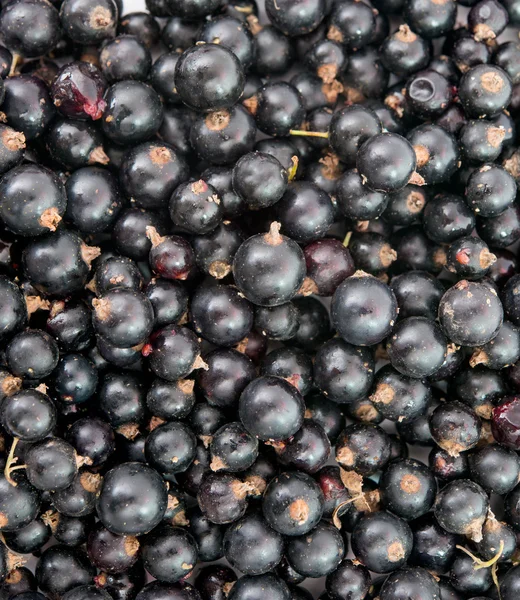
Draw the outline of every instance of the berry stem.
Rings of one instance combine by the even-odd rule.
[[[335,509],[333,513],[332,518],[333,523],[339,530],[342,528],[342,524],[339,518],[339,512],[346,506],[358,500],[362,500],[366,502],[365,496],[362,492],[361,494],[355,496],[346,501],[339,504]]]
[[[15,487],[18,485],[11,477],[11,473],[15,470],[26,468],[26,465],[22,465],[14,466],[17,461],[18,461],[18,457],[15,457],[14,455],[19,439],[14,437],[9,453],[4,471],[4,475],[6,479],[9,483]]]
[[[464,547],[456,544],[456,548],[461,550],[473,559],[476,564],[473,570],[479,570],[484,568],[488,568],[496,564],[500,558],[503,552],[504,548],[504,542],[502,539],[500,542],[499,549],[496,554],[493,558],[487,561],[483,561],[477,557]]]
[[[298,136],[302,136],[317,137],[328,139],[330,133],[326,132],[309,131],[301,130],[291,130],[289,131],[290,135]]]
[[[9,73],[9,77],[12,77],[16,75],[16,70],[21,57],[18,53],[13,53],[12,56],[12,60],[11,67]]]

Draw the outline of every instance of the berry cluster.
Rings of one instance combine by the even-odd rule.
[[[146,0],[148,11],[125,14],[120,0],[0,0],[0,406],[0,600],[312,600],[305,578],[323,578],[319,600],[520,600],[520,265],[514,245],[520,238],[520,154],[515,126],[520,114],[520,43],[504,40],[508,25],[520,26],[520,0],[446,0],[265,0],[266,20],[254,0]]]

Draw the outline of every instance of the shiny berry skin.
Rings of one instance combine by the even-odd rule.
[[[295,51],[291,39],[286,36],[273,26],[269,25],[260,26],[257,19],[252,28],[256,52],[255,67],[257,72],[262,76],[274,74],[283,73],[289,68],[294,59]]]
[[[145,261],[148,259],[150,250],[152,245],[150,240],[146,234],[146,228],[150,226],[155,228],[161,235],[164,231],[164,223],[159,217],[157,213],[136,208],[129,208],[122,211],[119,215],[115,223],[113,231],[113,238],[114,244],[118,252],[123,255],[137,261]]]
[[[406,89],[407,99],[412,113],[424,120],[434,118],[440,116],[452,101],[453,94],[452,87],[446,78],[434,70],[426,69],[411,76],[407,83]]]
[[[25,300],[18,286],[3,275],[0,278],[0,339],[3,343],[15,333],[21,329],[26,323],[28,316]]]
[[[107,530],[100,522],[90,533],[87,542],[87,550],[90,561],[99,569],[105,572],[112,573],[118,573],[126,571],[134,565],[138,557],[138,552],[140,548],[140,542],[133,536],[122,536],[116,535]]]
[[[390,288],[377,279],[362,272],[358,272],[346,279],[336,290],[332,298],[331,313],[332,322],[340,335],[344,340],[354,345],[367,346],[375,345],[389,335],[397,318],[397,303],[394,295]]]
[[[292,182],[289,186],[281,200],[276,204],[275,212],[283,230],[293,240],[300,243],[308,243],[325,236],[334,221],[335,215],[335,209],[329,195],[317,186],[309,182]]]
[[[120,179],[122,187],[127,196],[132,198],[142,208],[156,209],[164,207],[179,184],[187,180],[188,176],[188,168],[183,158],[170,146],[156,142],[147,142],[134,148],[125,154],[120,171]]]
[[[27,478],[36,489],[44,491],[53,491],[67,488],[73,481],[77,473],[77,455],[73,447],[61,438],[50,437],[32,444],[25,455]]]
[[[261,598],[264,594],[272,600],[289,600],[292,598],[291,593],[286,583],[276,575],[271,573],[261,574],[263,575],[252,576],[246,575],[238,580],[231,590],[228,596],[229,600],[248,600],[254,598]]]
[[[441,526],[448,532],[462,534],[477,542],[482,538],[482,526],[485,520],[489,504],[488,497],[484,490],[477,484],[467,479],[460,479],[447,484],[438,494],[434,508],[435,517]]]
[[[360,147],[357,159],[357,167],[360,174],[366,178],[367,184],[373,191],[392,192],[401,189],[409,182],[412,175],[416,166],[415,152],[409,142],[397,134],[383,133],[374,136],[368,140]]]
[[[353,220],[364,221],[377,218],[385,211],[389,199],[388,194],[378,191],[374,191],[364,183],[364,180],[359,173],[357,169],[349,169],[339,178],[335,187],[336,200],[339,211],[346,217]]]
[[[99,519],[108,530],[119,535],[141,535],[151,530],[161,521],[166,510],[167,498],[167,491],[163,480],[155,470],[139,463],[121,463],[106,473],[96,504],[96,509]]]
[[[246,575],[259,575],[274,569],[282,558],[284,546],[282,535],[271,528],[259,512],[252,512],[233,523],[227,528],[223,541],[224,555],[231,565]]]
[[[308,394],[312,387],[313,374],[312,361],[308,355],[298,348],[283,347],[272,350],[262,361],[261,370],[261,375],[271,375],[282,378],[292,384],[304,396]]]
[[[92,64],[78,61],[67,64],[59,72],[51,88],[52,99],[59,112],[64,116],[73,119],[86,120],[90,119],[96,120],[101,118],[106,107],[106,103],[103,97],[106,88],[106,84],[99,70]]]
[[[225,221],[214,230],[208,234],[204,235],[194,236],[190,239],[190,243],[194,251],[197,265],[202,272],[210,275],[217,280],[224,279],[231,271],[231,264],[236,252],[246,237],[240,227],[229,221]]]
[[[83,350],[89,346],[93,337],[93,331],[89,309],[82,303],[71,302],[67,304],[59,300],[52,304],[46,326],[46,331],[55,338],[61,350],[66,352],[71,351],[79,351]]]
[[[195,334],[186,328],[175,325],[168,325],[152,334],[149,341],[143,348],[143,355],[149,358],[150,367],[156,375],[170,381],[176,381],[184,378],[192,372],[192,370],[201,367],[199,343]]]
[[[280,378],[271,376],[263,376],[254,380],[245,388],[240,397],[239,404],[239,413],[240,419],[249,432],[263,441],[272,440],[277,441],[286,439],[295,434],[303,423],[304,405],[302,397],[294,386]]]
[[[93,124],[83,121],[73,121],[66,119],[57,119],[49,128],[45,136],[46,146],[52,158],[58,163],[68,169],[75,169],[97,163],[106,165],[110,160],[103,148],[103,138],[100,132]]]
[[[485,560],[491,560],[497,555],[497,546],[499,549],[502,542],[504,546],[502,554],[499,559],[499,562],[507,561],[512,555],[516,548],[516,533],[510,525],[502,521],[499,521],[490,515],[484,524],[482,532],[483,538],[476,546],[479,554]]]
[[[520,399],[515,396],[507,398],[494,408],[492,414],[491,424],[493,435],[498,442],[514,450],[518,450],[520,446]]]
[[[96,571],[89,562],[85,553],[81,550],[67,547],[63,545],[56,545],[51,548],[47,548],[40,557],[37,564],[35,573],[39,588],[46,594],[64,596],[67,592],[83,586],[91,585]],[[62,575],[58,578],[54,577],[57,570]]]
[[[210,232],[216,228],[220,223],[222,219],[222,211],[221,202],[214,188],[202,180],[195,182],[183,183],[177,187],[169,202],[169,208],[170,216],[174,224],[191,233],[196,234],[205,234]]]
[[[335,571],[326,576],[326,587],[328,594],[328,598],[335,600],[360,600],[368,597],[369,591],[372,586],[369,572],[363,565],[359,565],[346,558],[338,567]]]
[[[347,404],[367,396],[373,381],[374,359],[370,350],[353,346],[338,338],[334,338],[324,344],[319,348],[314,361],[314,378],[315,384],[327,398],[339,404]]]
[[[109,83],[130,79],[143,81],[147,79],[151,68],[152,62],[151,54],[148,49],[139,39],[132,35],[119,35],[116,38],[105,43],[100,54],[100,67],[103,75]]]
[[[252,490],[254,486],[237,478],[233,474],[223,473],[216,473],[209,471],[203,476],[197,491],[197,499],[200,509],[207,519],[213,523],[221,525],[234,522],[241,518],[245,513],[247,508],[247,496]]]
[[[452,30],[455,24],[457,8],[455,2],[445,2],[441,4],[434,3],[434,0],[406,0],[404,4],[404,11],[403,15],[406,21],[414,32],[427,39],[434,39],[442,36]]]
[[[279,4],[271,0],[266,0],[266,11],[273,25],[283,32],[286,36],[300,36],[311,32],[317,28],[325,16],[326,12],[326,3],[322,0],[297,0],[297,2],[292,2],[289,0],[284,0]]]
[[[241,157],[233,169],[232,184],[234,190],[247,204],[252,209],[266,208],[278,202],[282,197],[287,189],[288,177],[286,171],[274,156],[254,151]]]
[[[230,108],[206,113],[197,114],[194,118],[190,133],[190,140],[193,150],[202,158],[215,165],[221,165],[232,164],[244,154],[251,151],[253,147],[257,130],[254,119],[242,105],[238,104]]]
[[[418,173],[425,181],[427,185],[438,184],[449,180],[456,172],[460,163],[459,150],[455,137],[437,125],[430,124],[417,127],[410,131],[407,137],[408,141],[412,144],[416,155],[417,163],[416,168]]]
[[[106,91],[105,100],[107,105],[103,115],[102,124],[103,133],[113,142],[122,145],[131,145],[146,141],[157,132],[161,124],[163,116],[163,109],[161,101],[157,93],[149,86],[141,82],[128,80],[115,83]]]
[[[472,480],[479,484],[489,493],[495,493],[500,495],[504,495],[511,491],[517,483],[520,475],[520,463],[517,454],[512,450],[501,445],[491,445],[475,449],[468,454],[468,462]],[[492,419],[492,431],[497,428],[495,425],[496,421]]]
[[[146,439],[145,446],[145,455],[149,464],[162,474],[173,474],[184,471],[189,467],[195,456],[196,446],[196,438],[192,431],[185,425],[179,422],[168,422],[158,426],[152,430]]]
[[[462,280],[444,294],[439,305],[439,321],[447,337],[454,343],[465,346],[479,346],[488,342],[497,335],[503,320],[503,310],[502,305],[494,289],[485,284]]]
[[[6,357],[8,368],[13,375],[28,379],[39,380],[43,379],[52,373],[58,362],[58,347],[54,340],[46,333],[40,330],[34,329],[28,329],[15,335],[11,340],[6,349]]]
[[[391,462],[384,470],[380,483],[383,505],[394,514],[406,520],[416,519],[429,511],[435,500],[437,485],[434,477],[423,463],[412,459],[399,459]]]
[[[324,499],[320,488],[310,476],[304,473],[296,471],[281,474],[272,480],[267,488],[262,501],[262,509],[265,519],[272,528],[286,536],[296,536],[305,534],[312,530],[319,522],[323,511]]]
[[[258,456],[258,440],[250,435],[239,422],[231,422],[218,429],[213,436],[210,446],[210,452],[212,460],[209,467],[212,471],[235,472],[241,472],[251,467]]]
[[[211,43],[192,47],[184,52],[177,63],[175,73],[175,86],[182,101],[194,110],[205,112],[229,108],[236,103],[243,91],[245,78],[242,66],[236,56],[226,47]]]
[[[231,349],[216,349],[204,358],[209,368],[198,372],[198,383],[205,397],[210,404],[223,407],[237,406],[239,396],[244,389],[255,377],[255,372],[252,362],[243,354]]]
[[[424,229],[429,238],[438,243],[450,243],[463,236],[469,235],[475,226],[475,217],[460,197],[453,194],[446,193],[438,194],[428,202],[423,214]]]
[[[351,539],[352,549],[357,559],[370,570],[379,573],[388,573],[401,567],[406,561],[411,552],[413,539],[411,529],[405,521],[385,511],[368,514],[361,518],[353,530]]]
[[[100,295],[117,287],[137,291],[141,290],[143,283],[143,277],[136,264],[130,259],[126,257],[114,256],[104,256],[102,255],[97,263],[94,278],[94,284],[95,292]]]
[[[304,252],[307,269],[307,276],[313,281],[316,286],[318,294],[324,296],[331,296],[342,281],[354,274],[354,263],[349,251],[340,241],[332,238],[326,238],[324,239],[315,241],[309,244],[304,248]]]
[[[136,37],[149,49],[159,41],[160,33],[160,28],[159,24],[152,14],[144,12],[138,12],[126,13],[122,18],[120,10],[120,19],[118,25],[118,33],[132,35]]]
[[[19,391],[3,399],[0,414],[0,418],[3,428],[13,437],[30,442],[40,440],[50,435],[56,424],[56,409],[47,395],[35,390],[28,389]]]
[[[24,157],[26,145],[25,137],[22,133],[18,132],[6,125],[0,125],[0,174],[3,174],[19,164]]]
[[[233,271],[236,285],[245,296],[252,302],[261,306],[276,306],[287,302],[292,299],[302,285],[305,275],[305,262],[303,252],[295,242],[279,233],[279,224],[275,222],[271,226],[269,234],[258,234],[248,239],[241,245],[236,253],[233,264]]]
[[[423,378],[433,374],[443,363],[447,352],[446,339],[441,329],[435,322],[423,317],[410,317],[399,322],[394,329],[387,343],[387,350],[391,364],[401,373],[410,377]]]
[[[508,106],[511,97],[512,89],[511,80],[505,71],[499,67],[484,64],[474,67],[464,74],[459,85],[458,92],[461,102],[468,116],[472,118],[489,118],[494,116]]]
[[[67,435],[67,440],[75,448],[78,455],[86,457],[96,466],[104,463],[115,449],[114,432],[109,424],[97,418],[84,418],[77,421],[73,424]]]
[[[415,566],[419,566],[437,572],[445,572],[452,562],[455,556],[457,539],[456,535],[446,531],[440,527],[431,513],[429,513],[419,518],[412,523],[413,541],[413,549],[409,559],[409,563]]]
[[[334,114],[330,123],[329,132],[329,141],[330,145],[339,158],[349,166],[354,166],[356,162],[357,151],[361,145],[371,137],[381,133],[382,129],[381,122],[375,113],[367,108],[359,105],[354,105],[342,109]]]
[[[42,135],[52,120],[56,112],[45,83],[35,76],[27,75],[18,75],[7,79],[5,83],[5,98],[1,108],[7,117],[10,126],[16,130],[23,133],[27,141],[33,140]]]
[[[97,45],[103,41],[114,37],[117,23],[118,11],[116,2],[112,0],[66,0],[61,4],[60,15],[62,26],[67,34],[74,42],[84,45]]]
[[[317,423],[310,419],[305,419],[304,423],[295,435],[287,441],[273,444],[280,463],[307,473],[314,474],[328,461],[331,451],[331,445],[326,433],[321,424]]]
[[[177,323],[187,310],[188,304],[188,292],[180,281],[171,281],[160,278],[149,283],[144,290],[144,292],[152,304],[154,312],[154,328],[158,328],[173,323]]]
[[[330,17],[330,25],[327,33],[327,37],[342,44],[349,50],[356,50],[370,43],[372,37],[375,24],[373,11],[366,5],[362,6],[355,2],[349,0],[334,7]]]
[[[382,45],[380,51],[383,64],[388,70],[397,75],[402,76],[407,76],[414,72],[427,67],[431,54],[431,44],[417,35],[410,29],[408,25],[404,24],[399,27],[399,30],[385,40]]]
[[[489,42],[495,39],[504,30],[507,25],[509,20],[509,16],[505,6],[495,0],[481,0],[470,8],[468,15],[468,28],[473,34],[476,40],[480,41]]]
[[[261,87],[255,95],[247,101],[252,106],[251,111],[254,116],[258,129],[264,133],[273,136],[288,136],[291,129],[298,129],[301,125],[305,115],[301,94],[293,85],[283,82],[270,82]]]
[[[334,79],[339,76],[346,66],[348,61],[346,51],[342,45],[334,40],[325,39],[315,43],[306,53],[304,58],[307,68],[318,76],[325,84],[329,84],[333,83]],[[315,130],[312,127],[311,131]]]
[[[150,81],[153,87],[160,95],[164,102],[172,104],[180,104],[180,99],[175,87],[171,87],[171,82],[174,78],[175,68],[180,56],[178,52],[171,52],[169,53],[161,54],[153,64],[150,71]]]
[[[123,204],[117,181],[109,171],[100,167],[88,166],[74,172],[67,180],[65,187],[68,199],[65,219],[70,222],[80,231],[87,234],[103,232],[110,228],[115,221],[121,209]]]
[[[50,3],[39,0],[23,0],[22,2],[12,3],[5,6],[0,13],[0,28],[2,32],[2,41],[10,50],[27,58],[41,56],[49,53],[57,44],[61,36],[59,15],[55,7]]]
[[[189,139],[190,128],[193,117],[192,111],[186,107],[173,105],[166,105],[164,108],[164,114],[162,122],[159,128],[158,134],[164,142],[170,145],[181,154],[184,155],[191,153],[191,147]]]
[[[287,557],[293,568],[306,577],[322,577],[334,572],[343,559],[345,552],[345,544],[340,533],[332,524],[320,523],[317,527],[306,534],[298,537],[294,537],[289,540],[287,548]]]
[[[341,434],[336,444],[336,460],[343,468],[349,471],[354,471],[359,474],[368,475],[372,474],[384,467],[390,456],[390,441],[388,436],[385,431],[378,426],[370,423],[355,423],[346,427]]]
[[[153,324],[153,310],[150,302],[143,293],[117,288],[107,292],[92,302],[94,308],[93,315],[93,324],[96,331],[110,343],[121,348],[128,348],[143,343],[151,332]]]
[[[436,318],[440,300],[444,292],[444,287],[440,281],[428,273],[421,271],[410,271],[393,277],[390,282],[390,286],[396,297],[399,308],[399,318],[405,318],[415,316],[425,317],[432,320]]]
[[[477,219],[477,231],[481,238],[489,245],[500,249],[508,247],[520,238],[520,211],[514,204],[497,216]]]
[[[385,581],[379,593],[380,600],[399,600],[405,594],[420,594],[421,600],[436,600],[439,596],[439,585],[435,577],[424,568],[420,567],[413,567],[405,566],[389,576]]]
[[[288,340],[294,337],[299,327],[299,315],[298,310],[292,302],[273,307],[255,307],[255,317],[254,326],[262,335],[272,340]]]
[[[439,405],[434,411],[430,418],[430,429],[432,437],[439,446],[448,452],[450,456],[456,456],[461,452],[467,451],[476,445],[480,439],[481,429],[481,421],[475,412],[469,407],[457,401],[452,401]]]
[[[160,277],[169,280],[179,280],[184,281],[194,274],[195,270],[195,258],[193,250],[190,244],[184,238],[175,235],[169,236],[160,236],[154,227],[148,226],[146,229],[147,236],[152,243],[152,247],[148,259],[151,269]]]
[[[517,188],[515,180],[506,170],[499,166],[494,164],[486,164],[474,171],[468,179],[465,191],[465,200],[470,207],[478,216],[485,217],[494,217],[504,212],[513,203],[516,196]]]
[[[461,129],[459,135],[459,142],[462,156],[472,165],[479,165],[482,163],[492,162],[496,160],[504,148],[504,141],[506,136],[506,132],[504,126],[497,126],[493,121],[482,119],[476,119],[474,120],[468,120]]]
[[[488,246],[479,238],[475,236],[466,236],[456,240],[450,245],[447,256],[447,269],[456,274],[458,278],[463,278],[469,280],[478,280],[485,276],[491,265],[495,262],[496,258],[489,250]]]
[[[110,371],[104,374],[99,389],[99,405],[100,411],[109,423],[114,427],[121,428],[120,430],[123,434],[125,431],[124,425],[132,427],[144,420],[145,413],[145,396],[146,394],[144,386],[133,373],[126,371],[118,372],[114,371]]]
[[[208,20],[199,32],[197,40],[207,43],[214,43],[218,39],[218,44],[231,50],[239,60],[246,72],[254,62],[255,52],[253,37],[247,24],[237,18],[229,16],[221,16]]]
[[[147,571],[159,581],[173,583],[190,574],[198,558],[198,553],[195,540],[186,530],[179,527],[172,527],[167,525],[159,528],[147,535],[143,542],[141,553],[144,565]]]

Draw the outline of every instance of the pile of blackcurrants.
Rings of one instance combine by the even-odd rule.
[[[515,245],[520,239],[520,155],[516,127],[520,114],[520,42],[503,41],[520,22],[519,0],[450,0],[265,0],[266,19],[254,0],[146,0],[148,11],[125,14],[120,0],[0,0],[0,318],[0,600],[313,600],[309,587],[326,600],[520,600],[520,264]]]

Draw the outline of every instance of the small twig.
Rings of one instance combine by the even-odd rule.
[[[352,231],[348,231],[343,241],[343,246],[347,249],[352,235]]]
[[[497,563],[501,556],[503,552],[504,548],[504,542],[502,539],[500,542],[499,549],[495,556],[491,559],[487,561],[484,561],[476,556],[464,547],[456,544],[456,548],[462,551],[472,558],[476,565],[473,570],[478,570],[491,567]]]
[[[12,471],[20,469],[26,468],[26,465],[22,465],[14,466],[18,460],[18,457],[15,457],[14,455],[19,439],[14,437],[9,453],[6,463],[4,471],[4,475],[6,479],[9,483],[15,487],[18,485],[11,477]]]
[[[340,520],[338,514],[344,507],[358,500],[362,500],[366,503],[368,508],[371,508],[367,502],[363,493],[353,497],[346,501],[339,504],[335,509],[332,516],[332,520],[334,525],[339,529],[341,529],[342,525]]]
[[[298,169],[299,161],[298,157],[296,156],[292,156],[291,158],[292,164],[287,171],[288,177],[288,181],[291,182],[295,177]]]
[[[291,130],[289,131],[290,135],[299,136],[303,136],[318,137],[328,139],[330,133],[326,132],[309,131],[301,130]]]

